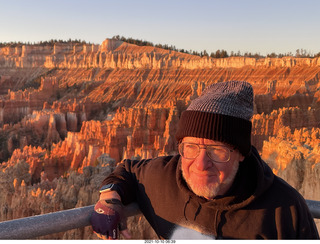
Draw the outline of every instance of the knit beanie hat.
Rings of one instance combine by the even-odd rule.
[[[176,136],[177,141],[181,141],[185,137],[193,137],[204,138],[218,141],[229,144],[236,147],[240,151],[243,156],[247,156],[250,152],[251,146],[251,132],[252,124],[251,119],[253,115],[253,91],[252,87],[249,83],[241,81],[231,81],[227,82],[221,82],[208,86],[199,97],[193,100],[187,109],[181,115],[178,125]]]

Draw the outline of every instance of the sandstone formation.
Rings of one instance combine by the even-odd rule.
[[[51,68],[104,68],[113,69],[117,68],[122,69],[163,69],[170,68],[195,69],[228,68],[241,68],[246,66],[270,68],[271,67],[285,67],[290,68],[298,66],[303,66],[314,67],[320,65],[320,58],[299,58],[285,57],[280,59],[276,58],[267,58],[261,59],[241,57],[214,59],[207,57],[201,57],[153,47],[147,46],[137,48],[136,45],[112,39],[106,39],[101,45],[87,44],[57,43],[52,46],[40,46],[24,45],[16,47],[4,47],[0,49],[0,67],[15,68],[21,67],[22,68],[42,67]]]
[[[42,214],[78,207],[88,206],[96,202],[99,196],[97,190],[104,177],[112,172],[116,164],[114,159],[110,158],[106,153],[97,158],[97,163],[95,167],[90,166],[84,167],[82,173],[78,173],[74,171],[65,174],[61,177],[48,180],[47,174],[43,171],[40,182],[31,185],[31,175],[29,165],[25,160],[21,160],[13,164],[0,166],[0,188],[2,192],[0,199],[1,212],[0,213],[0,221]],[[128,224],[134,239],[155,239],[156,237],[153,231],[146,221],[142,214],[128,218]],[[62,233],[53,234],[39,238],[41,239],[98,239],[92,231],[92,228],[89,226],[84,228],[72,230]]]
[[[209,84],[231,80],[244,80],[251,83],[255,91],[252,142],[276,173],[286,180],[308,199],[320,200],[319,170],[320,114],[320,58],[256,58],[235,57],[216,59],[191,55],[148,46],[138,46],[119,41],[107,39],[100,45],[61,43],[49,46],[31,45],[0,48],[0,187],[3,193],[0,197],[0,221],[93,204],[98,197],[97,189],[102,179],[111,172],[113,165],[125,158],[147,158],[178,153],[174,135],[180,114],[188,105]],[[129,224],[136,238],[156,238],[143,217],[139,216],[131,219]],[[90,226],[82,229],[57,234],[42,238],[69,239],[95,239]]]

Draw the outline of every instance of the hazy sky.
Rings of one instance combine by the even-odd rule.
[[[107,38],[117,35],[150,41],[156,43],[172,45],[179,49],[193,50],[199,52],[205,50],[210,54],[218,49],[223,49],[229,52],[234,51],[259,53],[264,55],[271,52],[282,53],[291,52],[295,55],[297,49],[301,48],[313,53],[320,53],[320,0],[314,0],[184,0],[56,0],[0,0],[0,42],[22,41],[31,43],[53,39],[79,39],[89,42],[99,44]]]

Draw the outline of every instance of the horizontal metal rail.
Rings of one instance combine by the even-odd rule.
[[[72,229],[81,228],[90,225],[90,217],[94,209],[94,205],[90,205],[85,207],[77,208],[46,214],[23,218],[1,222],[0,223],[0,239],[32,239],[41,236],[67,231]],[[306,200],[308,206],[313,217],[320,219],[320,201]],[[137,204],[131,204],[125,207],[125,214],[127,217],[136,215],[140,213],[139,208]]]
[[[12,220],[0,222],[0,239],[33,239],[37,237],[66,231],[73,229],[85,227],[90,225],[90,219],[91,215],[94,210],[94,205],[90,205],[85,207],[77,208],[50,213]],[[124,211],[126,216],[128,217],[136,215],[140,213],[139,206],[134,203],[127,206]]]
[[[320,201],[308,200],[306,200],[306,202],[313,217],[313,218],[320,219]]]

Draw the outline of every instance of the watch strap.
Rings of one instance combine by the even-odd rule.
[[[122,203],[119,199],[115,199],[113,198],[111,199],[107,199],[104,201],[108,204],[111,204],[122,205]]]

